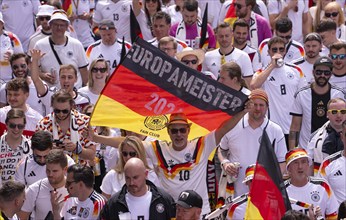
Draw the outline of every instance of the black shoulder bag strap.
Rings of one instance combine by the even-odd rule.
[[[49,42],[52,50],[60,66],[61,64],[62,66],[62,63],[55,49],[54,48],[53,43],[54,45],[54,43],[51,38],[50,36],[49,38]]]

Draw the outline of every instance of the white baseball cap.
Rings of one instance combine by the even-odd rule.
[[[48,23],[49,24],[54,20],[62,20],[68,22],[69,25],[70,22],[65,11],[63,10],[54,10],[51,16],[51,18]]]
[[[39,6],[37,15],[36,16],[36,17],[43,16],[51,16],[54,10],[54,7],[50,5],[43,5]]]
[[[2,13],[0,11],[0,21],[4,24],[6,22],[4,22]]]

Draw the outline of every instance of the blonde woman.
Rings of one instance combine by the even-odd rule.
[[[345,19],[341,6],[336,2],[331,2],[327,4],[324,9],[324,18],[329,18],[333,20],[337,24],[336,37],[341,40],[345,41],[346,39],[346,32]]]
[[[88,85],[79,89],[78,92],[84,94],[90,98],[90,103],[95,105],[101,92],[109,78],[109,66],[108,62],[104,59],[103,58],[99,58],[94,60],[93,60],[89,68],[88,81]]]
[[[102,194],[108,199],[114,194],[120,190],[125,183],[124,168],[125,164],[130,158],[134,157],[138,158],[142,160],[145,166],[149,171],[148,175],[148,179],[152,182],[157,186],[161,186],[160,185],[159,181],[154,171],[149,167],[144,147],[141,140],[137,137],[133,136],[127,136],[123,142],[122,141],[118,149],[119,159],[114,169],[109,171],[104,178],[101,186]]]
[[[321,19],[323,18],[324,14],[324,9],[327,4],[333,1],[334,0],[317,0],[316,6],[312,6],[309,10],[309,15],[312,22],[312,30],[316,30],[317,25],[319,24]]]

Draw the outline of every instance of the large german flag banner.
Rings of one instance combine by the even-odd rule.
[[[137,38],[137,40],[124,58],[123,62],[119,65],[103,90],[95,107],[91,120],[91,125],[96,126],[104,126],[120,128],[136,132],[144,135],[148,135],[160,140],[170,140],[165,127],[171,113],[180,112],[184,112],[192,123],[189,139],[193,139],[204,135],[218,127],[222,122],[243,109],[244,102],[247,100],[247,96],[240,92],[223,85],[199,72],[191,69],[140,38]]]
[[[233,25],[237,18],[236,13],[236,9],[234,3],[232,2],[229,6],[224,19],[224,22],[229,23],[233,28]]]
[[[282,177],[278,162],[272,146],[265,130],[264,129],[255,169],[254,177],[251,185],[245,217],[245,219],[266,219],[264,220],[280,219],[286,211],[291,209],[291,205],[289,199]]]

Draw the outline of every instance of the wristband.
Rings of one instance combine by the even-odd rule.
[[[77,141],[75,150],[77,155],[81,154],[83,149],[81,145],[80,145]]]

